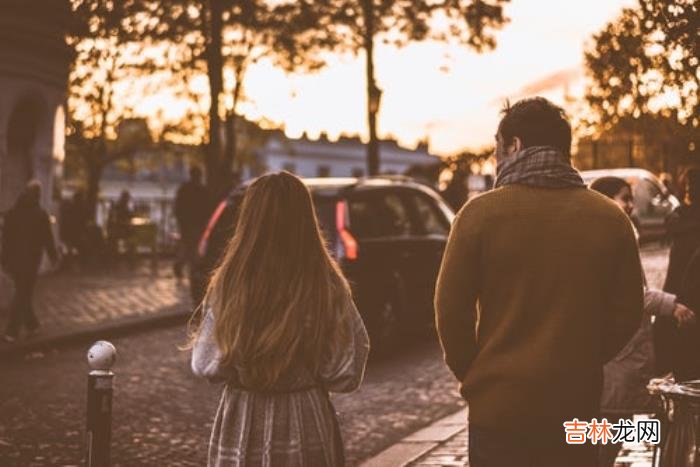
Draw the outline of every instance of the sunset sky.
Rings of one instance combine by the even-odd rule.
[[[580,98],[583,87],[583,52],[585,42],[608,21],[614,18],[623,7],[636,4],[636,0],[513,0],[505,9],[510,21],[497,35],[498,46],[495,51],[480,55],[466,49],[431,43],[417,44],[399,50],[386,46],[377,47],[375,59],[378,83],[384,91],[379,120],[379,132],[382,137],[395,136],[403,145],[412,146],[425,137],[429,139],[431,152],[445,156],[467,148],[477,149],[491,143],[499,117],[498,112],[505,98],[515,99],[527,95],[544,95],[563,105],[564,93]],[[327,69],[315,75],[287,75],[263,62],[250,69],[245,84],[247,99],[239,108],[248,119],[257,120],[263,118],[284,126],[289,137],[299,137],[305,130],[312,138],[324,131],[333,139],[342,133],[366,135],[364,59],[362,55],[358,57],[333,57]],[[178,107],[171,105],[171,113]]]

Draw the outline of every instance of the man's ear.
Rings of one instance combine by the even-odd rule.
[[[516,137],[513,137],[511,145],[507,148],[510,155],[517,153],[523,148],[522,142],[519,137],[515,136]]]

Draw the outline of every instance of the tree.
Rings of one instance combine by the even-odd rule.
[[[235,162],[237,145],[235,124],[238,113],[238,106],[244,94],[245,75],[249,67],[263,58],[268,58],[287,71],[314,71],[325,65],[320,54],[331,46],[332,36],[317,30],[319,16],[309,2],[290,2],[278,3],[261,0],[240,1],[234,0],[180,0],[173,2],[158,0],[143,0],[140,8],[132,14],[133,22],[132,35],[134,39],[147,37],[154,41],[172,44],[187,44],[191,56],[178,72],[190,76],[205,72],[208,78],[210,94],[208,116],[208,147],[206,159],[207,179],[212,191],[217,192],[227,185],[226,180]],[[233,83],[230,89],[225,88],[224,71],[227,67],[233,71]],[[226,120],[226,147],[224,152],[221,127],[223,116]],[[224,102],[228,91],[232,105],[227,110]]]
[[[128,2],[104,2],[97,0],[74,0],[72,5],[75,20],[67,39],[77,52],[69,76],[68,105],[67,152],[79,155],[86,174],[86,198],[90,214],[94,220],[99,193],[99,186],[104,168],[117,160],[128,157],[137,146],[149,143],[150,137],[147,124],[142,120],[123,119],[129,110],[117,95],[117,85],[139,67],[147,67],[152,60],[140,53],[141,45],[124,43]]]
[[[593,39],[585,54],[585,60],[589,82],[586,93],[586,99],[590,109],[589,124],[597,134],[626,132],[631,140],[635,138],[643,140],[652,135],[667,139],[663,147],[672,148],[679,142],[685,142],[685,154],[681,154],[674,148],[675,161],[664,160],[664,167],[675,166],[691,153],[697,153],[699,121],[698,90],[699,86],[697,26],[700,22],[697,3],[690,0],[640,0],[638,8],[625,8],[617,19],[607,24]],[[631,147],[629,153],[632,160],[633,151]]]
[[[363,52],[365,56],[365,66],[367,93],[367,119],[369,138],[367,149],[367,165],[369,174],[374,175],[379,172],[380,166],[377,132],[377,118],[380,108],[382,91],[377,84],[374,58],[375,44],[379,41],[401,47],[411,42],[428,40],[449,41],[464,45],[478,52],[492,49],[497,45],[492,32],[505,24],[507,20],[503,12],[503,5],[509,0],[439,0],[428,2],[420,0],[321,0],[314,3],[317,10],[325,12],[333,26],[333,31],[338,37],[341,48],[356,53]]]

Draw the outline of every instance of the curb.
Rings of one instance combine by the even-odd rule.
[[[467,429],[467,409],[463,408],[458,411],[441,419],[410,435],[371,458],[362,462],[359,467],[403,467],[420,458],[463,430]]]
[[[176,304],[162,309],[152,314],[122,318],[103,323],[82,327],[78,330],[58,332],[41,336],[35,339],[24,340],[11,344],[0,344],[0,359],[5,359],[26,354],[32,352],[92,341],[98,339],[118,337],[134,332],[181,324],[185,324],[191,315],[191,310],[183,304]]]

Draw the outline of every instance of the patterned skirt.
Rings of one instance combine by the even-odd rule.
[[[225,385],[214,421],[209,447],[208,466],[213,467],[234,466],[238,467],[251,466],[275,467],[280,466],[326,466],[337,467],[343,465],[343,448],[336,416],[326,392],[318,386],[291,392],[262,393],[235,388]]]

